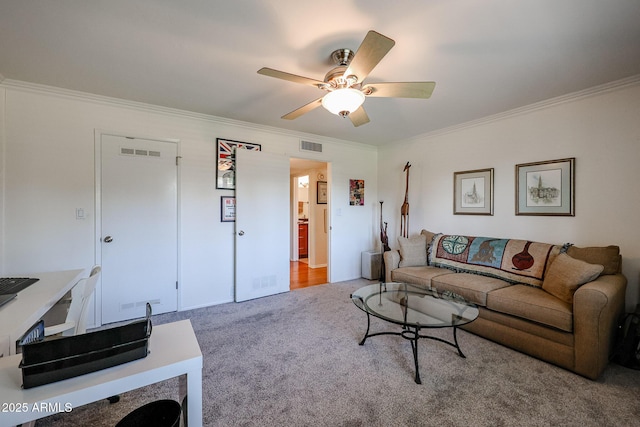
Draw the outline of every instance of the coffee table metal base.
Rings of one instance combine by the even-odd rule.
[[[465,358],[466,357],[461,350],[457,340],[457,327],[452,325],[454,342],[451,342],[438,337],[420,334],[421,327],[404,325],[401,332],[379,332],[370,334],[370,315],[367,311],[367,330],[359,345],[364,345],[367,338],[380,335],[396,335],[410,341],[411,344],[415,367],[415,381],[417,384],[421,384],[418,357],[418,342],[420,338],[429,339],[441,342],[456,348],[460,357]]]

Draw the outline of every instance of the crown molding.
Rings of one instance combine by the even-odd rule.
[[[535,103],[478,119],[429,132],[409,138],[403,140],[395,141],[395,143],[410,143],[463,130],[480,126],[502,120],[508,118],[518,116],[583,99],[594,96],[611,92],[640,84],[640,74],[632,76],[600,85]]]
[[[353,141],[343,140],[314,134],[288,130],[276,127],[263,125],[227,118],[151,104],[106,96],[41,84],[34,83],[11,79],[2,80],[0,74],[0,87],[27,92],[42,94],[63,98],[114,106],[145,112],[150,112],[182,118],[186,118],[204,121],[212,123],[258,131],[276,135],[348,146],[376,151],[378,147]]]

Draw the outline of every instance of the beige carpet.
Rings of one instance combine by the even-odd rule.
[[[380,336],[368,339],[364,346],[357,345],[366,329],[366,315],[350,302],[350,292],[371,281],[361,280],[312,287],[238,304],[232,303],[186,312],[155,316],[155,324],[190,318],[204,355],[203,414],[205,426],[596,426],[640,426],[640,372],[611,364],[598,381],[592,381],[463,331],[457,336],[467,359],[460,358],[452,347],[430,340],[420,340],[420,366],[423,385],[413,382],[413,362],[410,344],[400,337]],[[177,381],[171,381],[121,395],[121,402],[112,405],[103,401],[38,421],[37,426],[112,426],[129,412],[147,402],[162,398],[177,398]],[[371,330],[388,330],[391,325],[375,320]],[[451,329],[435,330],[435,335],[450,339]]]

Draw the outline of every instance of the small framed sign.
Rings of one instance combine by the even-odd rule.
[[[325,181],[317,181],[317,204],[327,204],[328,196],[327,186],[327,182]]]
[[[221,222],[234,222],[236,217],[235,211],[236,205],[236,201],[234,196],[221,196]]]

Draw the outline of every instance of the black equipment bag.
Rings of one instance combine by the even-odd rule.
[[[623,320],[618,327],[618,333],[616,341],[616,345],[611,359],[612,361],[628,368],[640,370],[640,306],[635,313],[630,313],[625,315]]]

